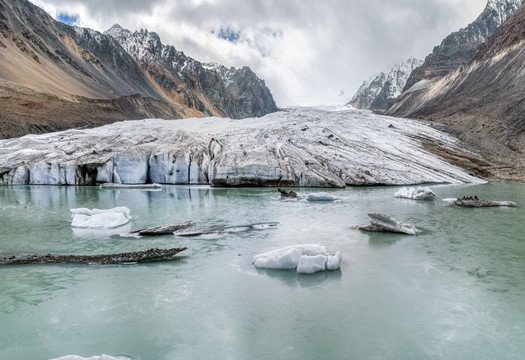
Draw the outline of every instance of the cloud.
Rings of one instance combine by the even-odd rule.
[[[295,104],[311,105],[329,101],[337,97],[342,89],[350,98],[364,79],[394,63],[411,56],[423,58],[448,34],[472,22],[485,6],[486,0],[326,0],[322,1],[310,0],[151,0],[35,0],[34,3],[42,7],[53,16],[61,13],[78,15],[77,24],[103,32],[116,22],[131,30],[143,28],[159,33],[163,43],[172,45],[200,61],[221,63],[227,66],[239,67],[247,65],[265,80],[280,106]]]

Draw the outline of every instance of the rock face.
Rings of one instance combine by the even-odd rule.
[[[475,54],[479,45],[492,35],[496,29],[508,19],[521,5],[524,0],[488,0],[487,6],[475,21],[464,28],[447,36],[440,45],[435,47],[432,53],[427,56],[423,64],[415,69],[410,75],[404,87],[403,91],[407,90],[420,81],[440,78],[449,74],[463,65],[468,64]]]
[[[351,109],[332,111],[310,108],[298,108],[257,118],[240,120],[213,118],[170,121],[158,120],[144,120],[120,122],[93,129],[73,130],[58,133],[35,135],[0,141],[0,185],[28,184],[91,185],[103,183],[142,184],[147,183],[180,184],[210,184],[216,186],[279,186],[342,187],[349,185],[444,183],[477,182],[482,181],[467,172],[446,162],[422,148],[422,139],[432,140],[452,154],[466,154],[466,162],[477,158],[474,153],[466,152],[455,139],[420,122],[386,117]]]
[[[392,115],[433,120],[449,125],[449,129],[456,134],[472,148],[477,148],[492,164],[492,171],[498,178],[520,181],[525,181],[525,166],[523,154],[525,150],[525,104],[522,99],[525,88],[525,80],[522,75],[525,70],[525,7],[522,6],[515,14],[508,19],[490,39],[480,48],[470,64],[440,80],[427,88],[402,95],[387,113]]]
[[[374,76],[369,80],[364,82],[348,104],[358,109],[367,109],[380,111],[384,111],[390,107],[401,93],[406,83],[408,78],[415,68],[419,67],[423,62],[412,57],[402,63],[396,64],[388,70],[382,72],[378,75]]]
[[[509,201],[489,201],[480,199],[476,196],[472,197],[464,197],[460,199],[456,199],[454,202],[455,205],[462,207],[474,208],[491,207],[517,207],[516,203]]]
[[[44,11],[25,0],[0,1],[0,64],[0,138],[20,136],[29,133],[38,133],[62,130],[73,127],[94,126],[121,120],[157,117],[169,119],[215,115],[236,118],[261,116],[277,110],[270,92],[261,80],[247,68],[237,70],[232,88],[228,89],[220,75],[172,47],[163,45],[156,34],[145,30],[133,33],[116,26],[104,34],[88,29],[69,26],[54,20]]]
[[[187,56],[183,52],[176,50],[173,46],[163,45],[157,33],[143,30],[132,32],[116,24],[104,33],[115,39],[163,89],[167,97],[182,101],[189,106],[197,109],[207,116],[220,116],[234,118],[259,117],[278,110],[271,94],[265,83],[254,74],[248,66],[241,69],[227,68],[218,64],[203,64]]]

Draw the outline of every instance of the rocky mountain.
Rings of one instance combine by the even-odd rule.
[[[248,66],[241,69],[230,68],[225,71],[226,67],[219,65],[213,66],[201,63],[168,45],[163,45],[157,33],[143,30],[132,32],[116,24],[104,33],[115,39],[141,66],[156,82],[162,89],[166,97],[184,101],[190,107],[197,108],[206,115],[226,116],[233,118],[258,117],[278,110],[270,92],[263,81],[254,74]],[[200,97],[190,96],[192,89],[196,89],[205,95]]]
[[[421,65],[422,61],[412,57],[407,60],[400,63],[396,64],[389,69],[380,73],[372,77],[368,81],[364,81],[356,93],[348,104],[358,109],[367,109],[380,111],[384,111],[392,105],[397,97],[401,94],[402,90],[405,86],[407,80],[413,70]]]
[[[479,148],[484,156],[492,162],[492,172],[498,177],[513,180],[525,181],[525,77],[525,6],[522,6],[481,46],[469,64],[425,88],[410,90],[401,96],[396,103],[389,109],[388,114],[398,116],[427,119],[449,125],[445,128],[455,133],[473,148]]]
[[[475,54],[478,47],[481,44],[507,19],[521,6],[523,0],[488,0],[486,7],[476,20],[464,28],[447,36],[440,45],[435,47],[432,53],[427,56],[423,64],[415,69],[410,75],[404,87],[403,91],[407,90],[420,81],[440,78],[452,72],[461,66],[467,64]]]
[[[123,33],[128,34],[129,44],[113,37],[122,28],[113,27],[109,35],[87,29],[69,26],[54,20],[44,11],[26,0],[0,0],[0,137],[12,137],[26,134],[53,131],[76,127],[100,125],[119,120],[158,117],[168,119],[214,115],[236,118],[264,115],[277,109],[270,92],[262,81],[251,72],[244,69],[238,70],[238,87],[228,90],[221,76],[172,47],[163,45],[155,33],[144,31],[132,33],[122,29]]]

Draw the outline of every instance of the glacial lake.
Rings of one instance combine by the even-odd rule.
[[[99,266],[65,265],[0,267],[0,360],[50,359],[71,354],[87,357],[100,354],[123,355],[135,360],[215,359],[523,359],[525,355],[525,184],[435,185],[436,201],[418,201],[394,198],[397,187],[350,188],[343,190],[295,189],[303,194],[328,191],[341,199],[334,203],[281,200],[276,188],[249,188],[233,189],[168,185],[160,191],[104,190],[94,187],[21,186],[0,188],[0,256],[15,254],[103,254],[160,248],[187,247],[178,261],[152,264]],[[341,271],[301,275],[291,271],[254,269],[251,258],[258,253],[296,244],[320,244],[343,255]],[[114,236],[133,229],[194,219],[200,225],[240,225],[264,222],[280,222],[279,228],[192,238],[169,236],[135,239]],[[70,208],[108,208],[127,205],[133,217],[129,224],[114,231],[72,230]],[[387,213],[422,230],[417,236],[366,233],[351,229],[355,225],[367,225],[369,212]],[[513,200],[519,207],[472,209],[455,207],[440,199],[473,195],[489,200]]]

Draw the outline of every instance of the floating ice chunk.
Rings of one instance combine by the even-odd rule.
[[[326,270],[327,256],[325,255],[318,255],[314,256],[303,255],[299,259],[297,266],[297,273],[310,274],[317,272]]]
[[[71,209],[72,217],[72,227],[89,228],[114,228],[128,223],[131,218],[129,208],[125,207],[117,207],[110,209],[95,209],[91,210],[86,208]]]
[[[325,192],[320,192],[322,193],[316,193],[310,194],[306,197],[307,201],[316,202],[328,202],[337,200],[338,198],[335,196]]]
[[[260,223],[249,225],[251,229],[260,230],[262,230],[276,228],[280,225],[279,224],[278,222],[270,222],[266,223]]]
[[[121,226],[110,228],[105,227],[99,228],[92,228],[72,227],[73,234],[77,237],[91,239],[95,237],[98,238],[108,238],[114,236],[119,236],[126,237],[125,235],[131,231],[131,223],[128,223]],[[133,236],[138,238],[141,236]]]
[[[306,273],[310,274],[318,271],[331,270],[335,270],[339,269],[342,258],[339,252],[334,255],[327,253],[325,246],[315,245],[299,245],[297,246],[291,246],[267,252],[254,256],[253,263],[255,267],[269,269],[280,269],[289,270],[296,269],[298,273]]]
[[[130,214],[130,209],[126,207],[122,206],[121,207],[117,207],[109,209],[96,209],[80,208],[72,209],[70,210],[73,215],[76,214],[81,214],[90,216],[96,214],[100,214],[116,212],[120,212],[126,214],[128,217]]]
[[[336,254],[327,256],[326,269],[329,270],[338,270],[340,267],[342,260],[342,256],[340,252],[336,252]]]
[[[452,204],[459,199],[455,198],[445,198],[443,199],[442,200],[442,201],[449,204]]]
[[[308,255],[313,256],[326,253],[326,249],[324,246],[316,245],[300,245],[298,246],[291,246],[274,250],[254,256],[253,264],[258,268],[277,269],[296,269],[299,259],[303,255]]]
[[[435,198],[435,194],[429,187],[425,187],[411,188],[403,187],[393,195],[397,198],[405,198],[419,200],[430,200]]]
[[[252,228],[249,226],[231,226],[233,227],[228,227],[223,229],[222,231],[226,233],[235,233],[248,231]]]
[[[356,226],[355,229],[366,231],[379,232],[385,232],[400,233],[412,235],[417,235],[417,230],[414,225],[410,224],[404,223],[399,222],[392,217],[384,214],[374,213],[376,214],[367,214],[371,219],[369,225],[363,226]]]
[[[58,358],[52,359],[49,360],[131,360],[131,358],[124,356],[112,356],[104,354],[100,355],[98,355],[87,358],[76,355],[69,355]]]
[[[101,190],[102,189],[132,189],[153,190],[158,190],[162,189],[162,185],[156,183],[148,184],[122,184],[108,183],[104,183],[99,186]]]

